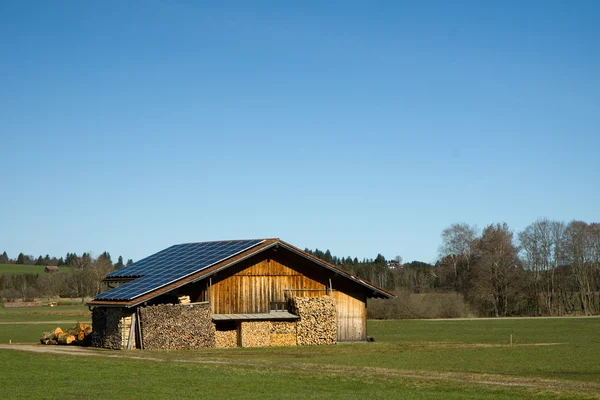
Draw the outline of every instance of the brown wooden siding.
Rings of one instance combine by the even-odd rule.
[[[347,293],[335,290],[331,293],[336,303],[337,317],[337,339],[339,342],[352,341],[361,341],[366,340],[367,336],[366,323],[366,303],[364,299],[364,294],[356,293]]]
[[[232,267],[221,276],[213,277],[211,298],[213,307],[213,313],[217,314],[228,313],[265,313],[271,310],[273,303],[280,303],[285,302],[287,294],[296,289],[303,289],[304,294],[309,291],[316,293],[324,293],[326,289],[325,284],[302,273],[298,270],[285,265],[282,261],[271,258],[265,258],[261,260],[251,260]]]

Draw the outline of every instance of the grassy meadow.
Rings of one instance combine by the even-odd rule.
[[[44,272],[45,266],[33,265],[7,264],[0,264],[0,275],[3,274],[42,274],[46,272]],[[59,268],[61,272],[68,273],[72,273],[72,268],[67,266],[61,266]]]
[[[435,397],[447,399],[600,398],[600,318],[553,318],[548,319],[446,320],[442,321],[424,320],[368,321],[369,334],[377,340],[373,343],[346,343],[332,346],[237,349],[214,349],[187,351],[113,351],[98,349],[62,348],[71,354],[40,354],[0,349],[0,387],[12,399],[91,398],[101,399],[168,398],[190,399],[206,396],[213,398],[276,399],[423,399]],[[14,342],[35,342],[41,332],[56,326],[43,323],[46,315],[28,311],[13,313],[0,310],[0,344],[8,343],[8,334]],[[86,308],[73,306],[73,312],[60,317],[90,317]],[[17,324],[37,320],[39,325]],[[512,332],[513,346],[508,345]]]

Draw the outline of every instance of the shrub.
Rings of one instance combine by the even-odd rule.
[[[469,317],[473,315],[468,305],[461,294],[457,293],[430,293],[418,294],[406,292],[399,292],[396,298],[381,300],[379,299],[369,300],[368,305],[368,318],[377,319],[420,319]]]

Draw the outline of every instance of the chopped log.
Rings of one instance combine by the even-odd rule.
[[[40,340],[42,344],[47,344],[46,342],[49,340],[56,340],[59,334],[63,333],[62,328],[58,327],[53,330],[46,332],[42,333]]]
[[[58,337],[58,341],[57,339],[58,344],[66,345],[70,345],[71,344],[76,340],[75,336],[70,334],[66,332],[62,332]]]
[[[50,331],[42,333],[40,340],[41,343],[43,344],[47,344],[47,341],[52,339],[56,338],[53,331]]]
[[[91,340],[92,327],[88,324],[77,323],[72,327],[63,332],[61,328],[58,327],[51,331],[45,332],[41,335],[40,342],[47,345],[66,344],[77,344],[88,345]]]

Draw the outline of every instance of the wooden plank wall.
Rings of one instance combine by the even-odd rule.
[[[346,293],[335,289],[332,294],[336,304],[337,316],[337,338],[339,342],[356,341],[363,341],[367,339],[366,321],[367,317],[366,302],[364,298],[364,294],[356,293]]]
[[[248,266],[244,265],[231,267],[228,275],[218,280],[213,280],[212,287],[212,297],[213,313],[217,314],[230,313],[266,313],[270,311],[272,302],[284,302],[286,293],[291,289],[305,289],[303,294],[308,292],[315,293],[325,293],[326,288],[325,284],[309,277],[285,265],[278,260],[267,258]]]

